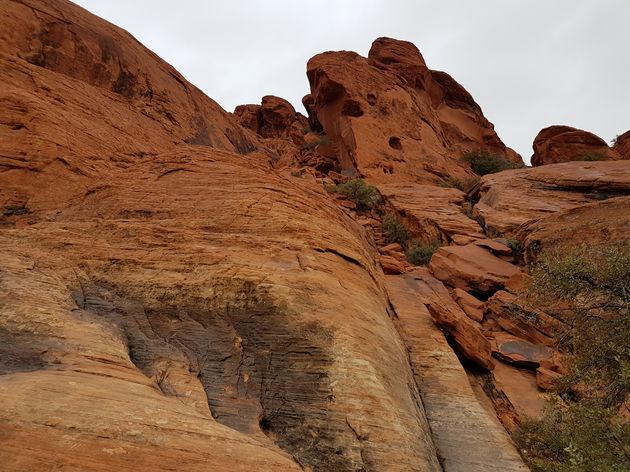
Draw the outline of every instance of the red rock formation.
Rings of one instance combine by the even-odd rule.
[[[347,175],[362,175],[375,182],[400,182],[405,180],[413,182],[436,183],[442,178],[452,176],[464,179],[472,175],[467,164],[459,159],[465,152],[482,148],[506,155],[513,160],[521,162],[519,157],[499,140],[491,125],[483,116],[480,109],[462,87],[445,74],[437,72],[434,78],[416,47],[410,43],[386,38],[379,38],[374,42],[367,59],[353,52],[329,52],[317,55],[308,62],[307,73],[311,87],[311,94],[303,99],[312,124],[321,126],[336,148],[341,169]]]
[[[590,203],[595,200],[630,194],[630,166],[627,161],[604,162],[575,162],[549,165],[528,169],[521,169],[484,176],[477,188],[470,192],[470,196],[478,201],[474,208],[473,213],[490,234],[506,236],[514,233],[520,225],[548,216],[554,213]]]
[[[0,7],[0,266],[0,463],[7,472],[30,470],[297,470],[441,470],[405,347],[393,324],[377,253],[360,225],[350,219],[313,179],[284,177],[247,150],[267,147],[262,139],[237,125],[231,117],[125,32],[65,0],[1,1]]]
[[[616,137],[612,149],[620,155],[622,159],[626,159],[626,160],[630,159],[630,130]]]
[[[482,294],[486,294],[501,289],[510,277],[520,272],[519,268],[499,258],[480,246],[473,244],[462,246],[451,246],[439,248],[432,258],[429,267],[437,279],[452,287]]]
[[[530,264],[535,262],[539,254],[545,250],[561,250],[586,243],[596,245],[605,244],[626,240],[630,234],[630,196],[613,198],[567,209],[552,214],[546,217],[524,225],[519,229],[518,236],[523,242],[526,261]]]
[[[532,166],[538,166],[572,161],[617,160],[622,158],[615,150],[611,149],[605,141],[592,133],[567,126],[555,125],[541,130],[534,140],[533,145],[534,153],[531,160]]]
[[[243,126],[253,131],[264,138],[279,138],[288,137],[293,139],[296,144],[301,144],[303,141],[303,136],[308,130],[307,118],[296,112],[293,106],[287,101],[281,98],[273,96],[264,96],[261,101],[261,105],[241,105],[236,107],[234,114],[237,122]]]

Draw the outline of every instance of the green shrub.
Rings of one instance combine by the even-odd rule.
[[[439,247],[439,242],[434,242],[430,244],[424,244],[418,240],[412,240],[405,251],[405,255],[408,262],[414,265],[425,265],[430,262],[432,255],[436,252]]]
[[[482,151],[470,152],[463,156],[463,160],[470,162],[472,171],[481,176],[488,174],[494,173],[509,169],[514,169],[519,167],[517,164],[510,161],[502,155],[491,154],[487,151],[483,150]]]
[[[508,240],[507,238],[507,242],[508,248],[509,246],[512,251],[512,252],[515,257],[519,257],[522,253],[524,248],[523,249],[523,245],[520,240],[519,240],[515,238],[509,238]]]
[[[327,189],[330,192],[336,192],[344,195],[350,200],[357,204],[357,210],[369,210],[377,207],[381,202],[381,196],[376,187],[368,184],[363,179],[352,179],[340,184],[328,186]]]
[[[618,472],[630,469],[630,460],[625,449],[630,445],[630,422],[617,422],[614,418],[614,410],[590,403],[566,403],[558,398],[547,403],[542,420],[526,420],[521,423],[514,437],[515,441],[520,448],[526,461],[534,472]]]
[[[392,213],[386,213],[382,219],[381,227],[387,243],[397,243],[404,245],[410,237],[407,230],[403,223],[398,216]]]
[[[582,246],[542,253],[531,271],[533,281],[528,297],[531,302],[544,307],[564,321],[567,327],[558,337],[558,347],[565,351],[568,361],[569,374],[559,379],[556,393],[551,396],[541,419],[524,421],[515,435],[517,443],[534,471],[551,472],[630,471],[630,423],[615,416],[615,411],[630,395],[630,243],[626,241],[602,246]]]
[[[575,160],[580,161],[602,161],[607,159],[606,156],[600,153],[595,152],[591,152],[589,153],[585,153],[580,155],[575,158]]]
[[[529,297],[535,303],[552,306],[562,304],[563,308],[558,314],[570,328],[561,336],[562,346],[572,354],[572,370],[567,380],[572,384],[581,384],[582,395],[597,397],[605,406],[616,405],[623,401],[630,392],[630,242],[598,246],[579,246],[563,252],[543,252],[531,272],[533,279]]]

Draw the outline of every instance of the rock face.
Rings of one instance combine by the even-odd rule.
[[[400,184],[382,184],[377,186],[379,190],[397,212],[404,216],[407,222],[407,226],[414,234],[425,242],[439,241],[446,243],[463,238],[467,241],[485,237],[478,223],[464,214],[462,208],[465,194],[458,189],[406,183]]]
[[[478,201],[473,210],[473,214],[482,222],[489,233],[496,235],[511,235],[521,225],[550,215],[554,213],[601,200],[630,194],[630,165],[625,161],[613,162],[572,162],[550,165],[529,169],[520,169],[483,176],[478,187],[471,192],[471,196]]]
[[[266,145],[124,32],[66,1],[1,2],[0,7],[0,78],[2,82],[0,132],[0,369],[0,461],[4,470],[294,470],[441,470],[405,347],[393,323],[375,248],[369,244],[363,227],[351,220],[312,179],[288,179],[273,171],[257,154],[239,154]]]
[[[605,244],[626,239],[630,233],[630,196],[613,198],[576,207],[561,211],[524,225],[520,229],[517,237],[523,241],[525,258],[528,263],[533,263],[541,251],[553,249],[558,250],[585,243],[592,244]]]
[[[430,310],[423,302],[432,299],[432,289],[426,289],[437,282],[426,270],[420,269],[402,276],[386,276],[386,285],[389,297],[396,312],[400,332],[407,345],[413,371],[419,385],[423,403],[440,457],[444,472],[528,471],[506,433],[490,412],[486,411],[474,394],[462,365],[449,347],[444,335],[432,322]]]
[[[411,43],[380,37],[373,44],[367,59],[349,51],[321,53],[308,61],[307,71],[312,93],[303,99],[313,125],[321,127],[335,147],[342,172],[350,176],[361,174],[374,182],[392,182],[408,181],[424,183],[435,183],[446,177],[470,178],[472,174],[467,164],[460,159],[465,152],[482,148],[505,155],[516,162],[522,162],[519,156],[503,144],[470,95],[447,74],[429,70],[417,48]]]
[[[237,122],[241,125],[249,129],[264,138],[277,138],[297,136],[300,137],[305,133],[301,130],[307,126],[307,119],[303,116],[295,111],[294,107],[287,101],[281,98],[273,96],[264,96],[261,101],[261,105],[241,105],[235,108],[234,115]]]
[[[486,249],[475,244],[471,244],[463,246],[457,246],[441,247],[432,257],[429,267],[437,278],[452,287],[476,293],[485,294],[499,290],[514,275],[520,272],[519,268],[499,258]]]
[[[622,157],[602,139],[592,133],[567,126],[555,125],[541,130],[536,137],[533,144],[534,153],[531,159],[532,166],[538,166],[573,161],[586,161],[617,160]]]
[[[429,70],[414,44],[385,38],[376,39],[366,59],[348,51],[318,54],[307,64],[311,94],[304,98],[308,119],[279,97],[264,96],[260,105],[242,105],[230,115],[127,33],[65,0],[6,0],[0,3],[0,248],[0,463],[6,472],[143,470],[472,472],[527,470],[484,398],[476,395],[459,360],[470,365],[507,425],[515,426],[519,415],[540,412],[538,385],[547,389],[564,370],[551,348],[559,322],[544,312],[527,310],[518,294],[529,281],[505,237],[516,234],[525,247],[525,263],[534,261],[538,250],[586,237],[593,241],[627,237],[630,172],[626,162],[571,162],[486,176],[467,194],[453,187],[473,176],[462,154],[483,149],[520,163],[520,157],[504,146],[470,94],[446,73]],[[415,268],[405,259],[405,244],[384,240],[382,214],[392,212],[404,222],[411,237],[442,245],[426,268]],[[327,185],[356,175],[367,177],[383,194],[381,208],[362,211],[350,197],[326,192]]]
[[[615,142],[612,149],[620,155],[622,159],[626,159],[626,160],[630,159],[630,130],[616,137]]]

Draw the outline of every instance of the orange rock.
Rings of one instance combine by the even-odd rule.
[[[26,2],[0,2],[0,326],[0,454],[3,471],[93,470],[263,470],[441,470],[404,345],[393,323],[376,250],[362,226],[351,219],[322,188],[323,177],[311,168],[300,178],[270,169],[267,139],[295,147],[287,138],[263,138],[246,129],[127,33],[64,0],[30,0]]]
[[[630,159],[630,130],[616,137],[612,149],[620,155],[622,159],[626,159],[626,160]]]
[[[344,51],[319,54],[308,61],[307,71],[312,93],[303,99],[312,127],[322,127],[337,153],[341,170],[346,175],[363,175],[373,182],[399,182],[403,180],[425,183],[436,183],[449,176],[465,179],[473,176],[467,164],[459,159],[467,151],[485,148],[521,160],[498,139],[492,125],[483,117],[480,109],[468,94],[463,101],[457,99],[463,96],[461,86],[451,79],[446,81],[443,74],[436,72],[437,80],[427,68],[417,48],[410,43],[386,38],[379,38],[374,43],[367,59],[353,52]]]
[[[554,125],[541,130],[536,137],[533,144],[534,153],[531,160],[532,166],[538,166],[572,161],[597,160],[617,160],[622,157],[607,145],[605,141],[592,133],[567,126]]]
[[[534,263],[541,252],[545,250],[559,250],[572,246],[586,244],[596,245],[619,241],[627,240],[630,236],[630,195],[591,203],[557,212],[548,216],[524,225],[519,229],[518,236],[524,240],[525,258],[528,264]]]
[[[556,380],[562,375],[557,372],[551,370],[541,366],[536,369],[536,382],[539,388],[543,390],[550,390],[554,389],[556,385]]]
[[[485,305],[485,315],[488,319],[492,319],[496,320],[499,326],[512,335],[517,336],[532,343],[547,346],[553,346],[553,336],[564,329],[563,323],[558,320],[539,310],[532,310],[527,308],[517,296],[502,290],[500,290],[488,299]]]
[[[474,215],[483,221],[489,233],[493,235],[513,235],[518,226],[550,215],[550,214],[590,203],[595,199],[604,199],[630,193],[630,165],[625,161],[595,162],[575,162],[560,163],[527,169],[517,169],[484,176],[481,180],[479,186],[471,191],[471,197],[479,200],[473,211]]]
[[[378,189],[392,207],[405,216],[408,228],[414,236],[428,242],[439,240],[446,242],[451,241],[458,237],[463,237],[471,239],[484,237],[481,229],[476,221],[466,216],[462,211],[462,205],[464,201],[464,193],[456,189],[414,184],[379,184]]]
[[[396,252],[400,252],[403,250],[402,246],[398,243],[392,243],[387,245],[380,248],[379,247],[379,252],[386,254],[392,251]]]
[[[381,255],[379,259],[382,267],[385,274],[400,274],[405,272],[406,266],[403,262],[398,259],[388,255]]]
[[[462,354],[468,359],[486,369],[493,369],[493,363],[491,357],[491,345],[481,332],[479,324],[469,318],[451,297],[446,287],[425,268],[417,268],[408,274],[417,282],[414,283],[418,297],[418,302],[426,306],[435,322],[439,326],[449,333]]]
[[[455,288],[453,291],[453,298],[467,315],[473,320],[480,323],[483,321],[484,311],[484,303],[460,288]]]
[[[495,256],[489,251],[475,244],[471,244],[463,246],[449,246],[439,248],[432,257],[429,267],[437,279],[452,287],[475,293],[488,293],[501,289],[510,277],[520,272],[519,268]]]

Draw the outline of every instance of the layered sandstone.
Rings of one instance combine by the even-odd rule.
[[[562,125],[555,125],[542,129],[535,138],[533,144],[534,153],[531,159],[532,166],[538,166],[573,161],[586,161],[617,160],[622,158],[615,150],[611,149],[603,139],[590,132]]]
[[[510,235],[521,225],[550,215],[554,213],[601,200],[630,194],[630,165],[625,161],[609,162],[572,162],[549,165],[528,169],[520,169],[487,175],[482,178],[479,186],[469,194],[478,201],[474,208],[473,214],[482,222],[489,233],[499,235]]]
[[[0,187],[2,266],[0,413],[0,460],[5,470],[252,470],[441,470],[404,345],[392,321],[377,256],[362,227],[347,216],[311,178],[282,178],[258,154],[238,155],[266,145],[126,33],[71,4],[61,1],[2,2],[0,38],[3,113],[0,128]]]

